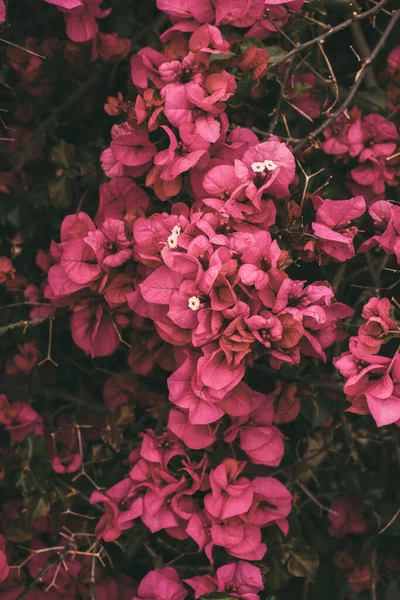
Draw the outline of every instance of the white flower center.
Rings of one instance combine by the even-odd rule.
[[[271,160],[265,160],[263,164],[268,171],[272,171],[276,169],[277,167],[277,165]]]
[[[196,311],[200,309],[201,303],[200,299],[196,296],[193,296],[189,298],[188,302],[188,306],[191,310]]]
[[[178,238],[181,232],[181,228],[179,225],[175,225],[172,230],[170,235],[167,240],[167,243],[169,247],[173,249],[177,248],[178,242]]]
[[[253,162],[251,165],[253,172],[257,173],[264,172],[266,168],[266,164],[262,162]]]
[[[167,242],[168,245],[171,249],[175,249],[177,247],[178,243],[178,236],[174,234],[172,234],[168,237]]]
[[[181,232],[181,226],[177,225],[175,225],[172,230],[172,235],[179,236]]]

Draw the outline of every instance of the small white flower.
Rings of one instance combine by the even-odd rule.
[[[200,309],[201,303],[200,299],[196,296],[193,296],[189,298],[188,302],[188,306],[191,310],[196,311]]]
[[[251,164],[251,169],[252,167],[253,172],[257,173],[264,172],[266,168],[266,167],[265,163],[259,162],[255,162]]]
[[[276,169],[277,167],[277,165],[271,160],[265,160],[263,164],[268,171],[272,171]]]
[[[178,243],[178,236],[174,234],[172,234],[168,237],[167,242],[168,246],[173,249],[174,249],[177,247]]]
[[[179,236],[181,232],[181,227],[179,225],[175,225],[172,230],[172,235]]]

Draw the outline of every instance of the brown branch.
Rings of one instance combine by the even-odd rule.
[[[0,38],[0,42],[2,42],[6,44],[16,48],[23,51],[27,52],[27,53],[42,59],[46,59],[47,57],[22,46],[21,46],[3,38]]]
[[[306,486],[299,481],[295,482],[300,488],[308,497],[311,501],[317,505],[320,509],[328,512],[336,516],[338,515],[338,513],[330,508],[321,504],[318,500],[310,491]]]
[[[97,596],[96,589],[96,554],[98,549],[98,545],[97,542],[94,548],[94,553],[91,560],[91,565],[90,586],[90,600],[96,600]]]
[[[21,600],[27,596],[31,590],[35,588],[37,584],[41,582],[44,575],[54,567],[56,567],[64,561],[69,551],[67,550],[57,558],[57,560],[49,562],[38,574],[35,579],[30,582],[16,599],[17,600]]]
[[[48,345],[46,357],[41,361],[37,365],[40,366],[46,362],[51,362],[54,366],[59,367],[58,363],[57,363],[52,359],[51,354],[52,344],[53,328],[53,324],[54,318],[50,318],[52,319],[49,319],[49,328]]]
[[[392,526],[391,525],[396,521],[396,520],[400,514],[400,508],[399,508],[394,515],[386,525],[379,531],[379,536]]]
[[[49,320],[49,316],[45,316],[47,317],[43,317],[30,320],[22,320],[8,325],[0,326],[5,328],[4,331],[9,331],[18,328],[23,327],[24,329],[24,334],[28,327],[38,325],[48,320]]]
[[[337,110],[319,126],[293,148],[293,152],[297,152],[302,149],[309,142],[315,139],[319,135],[334,121],[340,116],[349,105],[355,96],[364,78],[366,72],[370,65],[375,59],[384,46],[390,34],[400,17],[400,10],[396,10],[392,15],[391,19],[379,41],[367,60],[366,59],[354,78],[354,82],[346,98]]]
[[[355,45],[360,56],[363,61],[367,60],[371,53],[370,49],[366,40],[362,29],[359,22],[355,20],[350,27]],[[377,82],[373,71],[371,67],[366,70],[365,78],[366,84],[368,88],[377,87]]]
[[[323,42],[319,42],[318,46],[328,68],[330,74],[330,78],[329,78],[333,85],[335,93],[335,97],[333,103],[329,107],[329,108],[324,111],[324,114],[330,114],[333,109],[336,105],[339,100],[339,89],[337,79],[335,73],[328,57],[323,47]],[[359,26],[359,23],[356,24]]]
[[[284,73],[281,86],[280,87],[280,91],[276,108],[274,114],[267,131],[268,134],[273,134],[274,131],[278,123],[282,105],[283,100],[285,96],[285,91],[291,74],[293,70],[293,63],[289,63],[286,67]]]
[[[295,143],[300,141],[300,139],[299,138],[287,137],[283,137],[283,136],[272,133],[267,132],[260,129],[256,127],[252,127],[251,130],[257,134],[263,137],[270,137],[274,135],[276,135],[282,140],[289,143]]]
[[[382,0],[372,8],[362,13],[353,13],[352,17],[346,20],[322,34],[306,42],[299,44],[284,57],[278,64],[287,60],[296,54],[313,45],[328,38],[332,35],[349,27],[353,23],[364,19],[377,13],[387,4],[388,0]]]

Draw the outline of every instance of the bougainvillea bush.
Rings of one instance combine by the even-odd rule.
[[[135,0],[28,0],[24,3],[0,1],[2,67],[0,77],[1,170],[0,175],[0,598],[4,600],[233,600],[394,600],[400,597],[400,134],[400,11],[394,0]]]

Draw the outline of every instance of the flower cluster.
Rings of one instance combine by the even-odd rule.
[[[130,475],[106,491],[94,491],[90,502],[103,504],[105,511],[96,528],[97,536],[106,541],[116,540],[139,519],[154,533],[162,530],[179,539],[192,538],[212,562],[212,547],[221,545],[231,557],[259,561],[267,551],[261,529],[274,523],[287,535],[292,496],[285,486],[273,477],[240,475],[251,464],[278,467],[284,454],[284,437],[276,425],[294,420],[300,409],[295,387],[278,384],[269,396],[252,390],[243,380],[247,370],[263,359],[274,369],[299,364],[302,356],[326,360],[325,350],[344,336],[340,322],[354,313],[348,306],[336,301],[329,282],[292,279],[286,271],[293,262],[288,244],[277,234],[279,217],[285,210],[295,176],[295,159],[289,147],[274,136],[262,143],[250,129],[229,127],[228,104],[238,91],[235,77],[227,70],[233,67],[255,81],[266,73],[269,54],[254,46],[235,52],[218,27],[202,22],[201,8],[196,14],[199,21],[188,40],[177,32],[178,24],[165,34],[164,54],[146,47],[131,58],[131,75],[138,92],[135,102],[110,97],[106,109],[111,115],[126,115],[127,121],[113,126],[111,146],[102,153],[102,168],[111,181],[101,185],[99,209],[93,221],[84,211],[64,218],[58,243],[52,242],[49,256],[39,261],[48,274],[43,294],[56,307],[72,310],[71,329],[74,342],[93,358],[114,354],[127,333],[131,338],[129,365],[135,374],[148,374],[156,364],[171,373],[168,382],[170,406],[166,433],[157,436],[147,431],[139,448],[130,455]],[[314,197],[314,217],[304,254],[344,261],[355,255],[352,241],[358,228],[352,223],[366,211],[363,197],[337,202]],[[186,449],[205,450],[218,440],[230,444],[236,440],[247,461],[229,457],[211,467],[208,453],[195,463]],[[134,181],[144,177],[160,202],[175,199],[169,211],[157,212],[143,189]],[[105,394],[113,410],[125,402],[127,396],[111,380]],[[72,454],[52,467],[69,473],[80,466]],[[251,27],[249,11],[235,17],[236,26]],[[216,23],[233,19],[229,1],[223,15],[217,12]]]
[[[379,200],[371,205],[368,210],[369,215],[373,221],[373,228],[377,233],[364,242],[359,248],[359,252],[366,252],[379,245],[387,255],[395,254],[398,264],[400,264],[400,206],[384,200]]]
[[[356,166],[352,166],[349,172],[352,182],[349,182],[349,186],[352,191],[363,195],[367,200],[372,201],[382,197],[385,193],[386,186],[394,187],[399,184],[400,169],[399,150],[399,133],[395,124],[378,114],[373,113],[363,116],[358,108],[354,107],[348,116],[342,115],[324,131],[325,140],[319,148],[328,154],[333,155],[335,159],[347,162],[351,161],[351,166],[357,161]]]
[[[0,281],[6,295],[1,383],[6,382],[8,396],[0,394],[0,427],[6,443],[0,450],[0,484],[6,477],[17,490],[17,502],[3,501],[0,515],[0,597],[36,600],[96,597],[100,600],[178,600],[220,597],[259,600],[259,591],[274,589],[274,576],[306,578],[303,596],[315,578],[319,560],[308,543],[330,537],[326,547],[356,593],[375,587],[382,573],[397,569],[396,553],[359,555],[358,548],[368,531],[377,532],[368,515],[376,515],[381,535],[398,519],[380,515],[377,499],[382,497],[382,481],[365,469],[366,499],[352,470],[342,486],[340,455],[348,446],[355,464],[371,439],[359,416],[371,414],[377,426],[400,425],[399,303],[386,298],[398,283],[386,283],[400,261],[400,207],[386,199],[386,189],[400,185],[398,114],[400,55],[395,47],[379,80],[388,81],[387,112],[367,114],[354,104],[324,130],[324,141],[299,154],[307,140],[293,115],[310,121],[330,115],[328,82],[318,71],[302,71],[307,64],[297,44],[285,51],[293,33],[319,23],[313,16],[301,15],[302,0],[157,0],[157,7],[172,20],[161,36],[162,48],[144,47],[129,57],[135,38],[100,32],[97,21],[111,13],[97,0],[45,0],[62,12],[70,41],[25,39],[25,47],[10,44],[7,66],[17,85],[16,125],[7,159],[12,171],[0,174],[0,189],[12,200],[15,189],[29,190],[32,166],[57,130],[67,133],[48,153],[56,171],[48,192],[61,225],[59,238],[35,256],[41,274],[22,273],[24,235],[8,237],[10,259],[1,242]],[[45,59],[62,54],[66,65],[64,78],[76,82],[77,113],[89,116],[94,92],[89,72],[110,73],[109,89],[130,72],[129,92],[108,97],[103,109],[113,120],[109,145],[102,152],[96,174],[90,143],[77,150],[69,140],[68,98],[53,115],[34,117],[38,104],[53,100],[52,75]],[[109,577],[105,566],[122,550],[134,558],[137,583],[116,571]],[[317,177],[326,169],[310,172],[314,159],[347,172],[348,195],[344,200],[339,182]],[[281,95],[265,131],[253,126],[278,87]],[[324,531],[314,532],[314,518],[301,520],[307,502],[321,510]],[[337,84],[322,45],[305,44],[322,53],[339,98]],[[347,397],[349,420],[334,421]],[[323,505],[325,491],[318,487],[329,478],[330,507]],[[23,318],[8,321],[9,310],[19,307]],[[49,327],[45,344],[32,330]],[[135,563],[135,555],[143,545],[149,556]],[[59,346],[73,337],[71,356]],[[282,43],[265,47],[262,41],[274,36]],[[388,489],[388,510],[399,499]],[[16,213],[4,211],[6,221],[19,221]],[[179,563],[186,554],[193,556],[193,566]],[[63,364],[72,372],[70,394]],[[363,323],[345,322],[360,311]],[[143,32],[151,40],[159,24]],[[7,18],[0,0],[0,23]],[[347,351],[336,350],[346,339]],[[265,561],[261,567],[248,561]]]
[[[235,563],[230,563],[217,569],[214,575],[197,576],[181,581],[176,570],[171,567],[166,567],[149,572],[139,584],[137,595],[133,600],[152,599],[156,600],[162,596],[166,600],[184,600],[188,593],[183,584],[184,583],[194,590],[195,598],[214,592],[225,592],[234,598],[242,598],[246,600],[259,600],[258,592],[263,590],[261,572],[259,568],[245,561],[239,561]]]
[[[335,366],[346,379],[344,390],[348,400],[353,405],[347,410],[362,415],[371,413],[377,425],[381,426],[399,422],[400,418],[400,355],[396,347],[392,357],[384,356],[379,354],[383,344],[399,336],[400,330],[399,324],[392,317],[392,309],[390,301],[385,298],[372,297],[365,305],[362,312],[364,323],[360,326],[357,336],[351,337],[349,343],[349,351],[342,353],[338,358],[334,359]]]
[[[63,14],[66,25],[66,31],[67,35],[72,41],[79,42],[85,42],[94,39],[98,31],[97,19],[101,19],[107,17],[110,13],[112,9],[102,10],[99,5],[102,3],[102,0],[44,0],[47,2],[56,6]]]
[[[198,462],[193,462],[177,437],[170,433],[157,436],[149,430],[143,434],[140,448],[132,453],[129,460],[132,467],[128,477],[104,492],[95,491],[91,498],[91,503],[102,503],[106,512],[96,526],[96,535],[108,542],[118,539],[124,531],[133,527],[135,519],[140,518],[153,534],[164,529],[171,536],[180,540],[191,538],[196,542],[200,550],[204,550],[209,560],[213,563],[213,546],[223,546],[230,556],[250,560],[261,560],[268,546],[262,542],[261,529],[276,524],[286,534],[288,530],[287,516],[291,509],[292,496],[282,483],[271,477],[257,477],[251,480],[240,475],[246,466],[246,461],[239,462],[234,459],[226,459],[214,469],[210,469],[207,454]],[[174,469],[170,462],[175,456],[180,456],[179,466]]]

